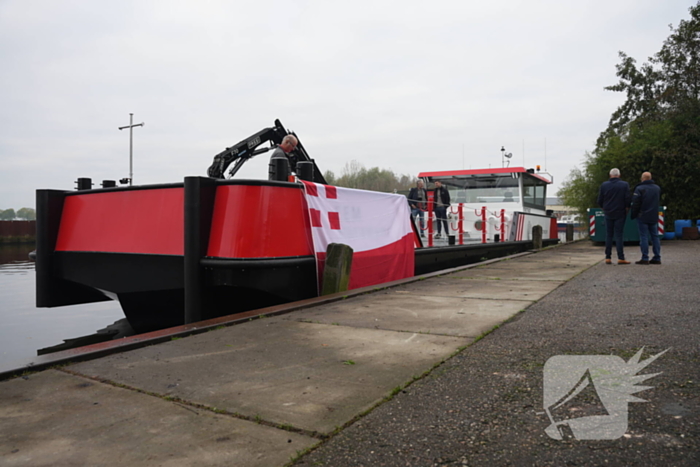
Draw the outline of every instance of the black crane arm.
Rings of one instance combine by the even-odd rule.
[[[293,135],[297,138],[298,144],[294,151],[288,154],[291,170],[296,173],[296,165],[298,161],[311,161],[314,166],[314,182],[326,184],[325,180],[314,160],[310,158],[297,135],[284,128],[279,119],[276,119],[273,127],[266,128],[230,147],[215,156],[212,164],[207,171],[209,177],[216,178],[232,178],[246,161],[257,155],[268,151],[280,144],[285,136]],[[257,148],[267,142],[271,142],[270,147]],[[226,170],[231,164],[235,164],[228,170],[228,177],[224,177]]]

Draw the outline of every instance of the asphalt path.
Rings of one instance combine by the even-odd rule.
[[[700,466],[700,241],[670,241],[662,243],[662,265],[604,265],[601,246],[601,263],[589,268],[403,390],[394,397],[297,460],[295,466],[570,466]],[[638,374],[661,373],[637,384],[647,388],[634,395],[646,401],[623,403],[627,423],[625,433],[617,439],[580,439],[570,435],[554,440],[544,431],[551,423],[543,404],[545,365],[552,356],[617,356],[631,365],[641,348],[641,362],[666,350]],[[585,416],[600,410],[601,400],[590,385],[566,410],[569,418]],[[625,253],[632,262],[639,257],[638,247],[628,246]]]

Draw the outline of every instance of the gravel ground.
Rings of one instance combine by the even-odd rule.
[[[662,244],[663,265],[607,265],[600,263],[571,280],[516,317],[407,388],[299,460],[295,466],[546,466],[700,466],[700,273],[700,241],[671,241]],[[646,403],[629,403],[628,428],[624,436],[614,440],[551,439],[544,431],[550,422],[543,409],[543,371],[546,360],[555,355],[616,355],[627,361],[643,347],[643,359],[671,348],[639,374],[662,373],[641,384],[652,387],[637,394]],[[600,399],[584,391],[577,400],[583,411],[599,408]],[[637,247],[626,247],[630,260],[638,259]]]

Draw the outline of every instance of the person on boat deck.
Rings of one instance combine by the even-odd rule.
[[[657,226],[659,219],[660,189],[653,180],[651,172],[644,172],[641,177],[641,183],[635,187],[632,199],[631,218],[637,220],[638,228],[640,239],[640,248],[642,256],[641,260],[635,263],[644,265],[651,264],[661,264],[660,242],[658,234]],[[648,242],[651,237],[653,256],[649,261],[649,253]]]
[[[623,236],[624,226],[631,199],[629,184],[619,178],[621,172],[616,168],[612,168],[609,173],[610,177],[608,181],[604,182],[600,187],[597,202],[604,212],[606,227],[605,258],[605,264],[612,264],[611,258],[613,237],[616,245],[618,260],[618,264],[630,264],[630,262],[625,260],[623,245]]]
[[[423,228],[425,228],[424,221],[424,212],[426,208],[428,198],[427,195],[427,191],[424,187],[424,182],[418,179],[416,187],[411,188],[408,197],[408,202],[411,209],[411,216],[414,223],[417,215],[420,217],[420,235],[424,236]]]
[[[270,165],[269,180],[280,180],[273,171],[271,167],[274,167],[273,162],[274,159],[283,159],[286,161],[287,169],[287,173],[291,174],[291,172],[288,155],[290,153],[296,148],[298,141],[296,137],[292,135],[286,135],[281,142],[272,152],[270,159]],[[282,180],[286,182],[286,179]]]
[[[442,186],[441,182],[437,181],[436,180],[434,194],[435,210],[437,222],[437,233],[436,238],[441,238],[441,225],[444,224],[445,237],[449,235],[447,216],[447,209],[450,205],[450,197],[448,189]]]

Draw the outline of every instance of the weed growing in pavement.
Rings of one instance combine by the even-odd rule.
[[[355,365],[356,363],[355,361],[351,360],[347,360],[343,361],[343,364],[346,365]]]

